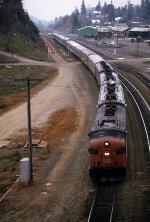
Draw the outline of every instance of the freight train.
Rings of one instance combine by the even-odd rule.
[[[91,177],[100,176],[123,176],[123,178],[126,174],[127,152],[127,148],[126,117],[126,107],[123,89],[117,73],[102,57],[91,50],[65,36],[53,32],[53,38],[61,44],[68,50],[81,60],[91,71],[99,86],[99,94],[98,101],[97,110],[92,127],[88,135],[89,137],[89,146],[88,150],[89,154],[89,174]]]

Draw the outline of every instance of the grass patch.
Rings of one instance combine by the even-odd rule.
[[[11,184],[5,184],[7,185],[3,184],[0,184],[0,193],[4,193],[9,189]]]
[[[138,58],[149,58],[150,56],[150,54],[148,53],[144,53],[138,52],[140,53],[135,53],[131,55]]]
[[[150,65],[150,61],[146,61],[142,63],[145,63],[143,64]]]
[[[0,55],[0,63],[14,63],[18,61],[14,59],[12,60],[13,59],[4,55]]]
[[[14,51],[13,52],[14,54],[18,54],[34,60],[43,61],[48,61],[47,50],[45,46],[44,48],[44,43],[39,39],[36,43],[32,41],[26,36],[20,33],[10,34],[12,35],[8,34],[6,35],[1,33],[0,36],[0,49],[10,52]]]
[[[32,87],[38,84],[44,80],[53,77],[56,72],[56,70],[48,67],[40,66],[6,66],[2,65],[1,67],[0,65],[0,97],[2,97],[14,94],[15,93],[21,92],[22,90],[26,90],[27,86],[27,82],[25,81],[15,81],[15,79],[22,78],[27,78],[28,76],[32,79],[39,79],[39,81],[37,81],[31,82],[31,87]]]
[[[1,173],[7,171],[12,172],[16,170],[16,164],[20,161],[21,157],[20,153],[17,151],[12,151],[14,152],[10,152],[9,154],[1,156],[0,159],[0,171]]]
[[[16,151],[11,154],[9,154],[3,157],[5,159],[9,160],[11,162],[15,162],[15,163],[19,161],[21,158],[20,153],[17,151]]]

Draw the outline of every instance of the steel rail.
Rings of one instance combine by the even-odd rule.
[[[88,220],[88,222],[100,222],[98,221],[105,222],[112,222],[113,218],[114,206],[115,206],[117,186],[115,185],[107,186],[109,185],[105,185],[101,187],[98,187],[95,193],[90,210]],[[113,187],[113,191],[112,189]]]
[[[150,140],[148,134],[147,128],[145,122],[142,112],[139,106],[137,101],[134,96],[125,84],[121,81],[124,86],[132,97],[138,109],[143,123],[146,136],[147,140],[148,148],[150,154]],[[134,91],[135,89],[137,93],[138,91],[138,93],[141,97],[145,103],[149,111],[150,111],[150,108],[145,100],[141,94],[133,85],[133,84],[130,83],[127,79],[119,73],[118,74],[122,76],[125,80],[126,79],[126,80],[128,83],[129,84],[134,88]]]
[[[119,62],[120,63],[114,64],[114,65],[121,69],[123,69],[130,72],[131,73],[139,79],[149,88],[150,88],[150,79],[148,79],[145,75],[144,77],[143,73],[128,65],[123,64]]]
[[[142,95],[139,91],[140,90],[136,90],[138,89],[125,77],[121,74],[117,72],[121,77],[125,79],[128,83],[129,84],[133,87],[136,92],[138,92],[138,93],[141,97],[145,103],[149,111],[150,111],[150,108],[148,104]]]
[[[94,196],[90,210],[89,217],[88,218],[88,222],[90,222],[92,213],[94,208],[94,205],[96,200],[97,192],[96,192]]]
[[[116,200],[116,195],[117,191],[116,193],[117,189],[115,189],[115,194],[113,199],[113,203],[111,211],[110,219],[109,222],[112,222],[114,209],[115,204]]]

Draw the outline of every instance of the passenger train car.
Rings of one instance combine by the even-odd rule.
[[[91,71],[99,86],[99,95],[97,108],[97,112],[94,120],[93,125],[88,135],[89,137],[89,146],[88,150],[89,154],[89,173],[91,177],[96,175],[109,176],[125,176],[126,174],[127,151],[126,138],[126,107],[123,89],[117,73],[113,69],[103,58],[91,50],[83,46],[67,37],[65,37],[56,33],[53,33],[53,38],[60,43],[65,47],[72,53],[78,57]]]

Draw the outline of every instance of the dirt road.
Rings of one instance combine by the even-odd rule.
[[[45,123],[48,119],[52,112],[56,111],[56,110],[66,106],[75,106],[81,95],[85,98],[86,96],[86,87],[85,83],[79,85],[78,81],[74,77],[78,77],[82,71],[80,69],[81,65],[78,61],[77,63],[63,63],[58,65],[58,76],[51,82],[31,100],[32,114],[32,126],[37,127],[41,124]],[[0,138],[4,140],[8,138],[12,134],[13,134],[23,128],[27,127],[27,111],[26,104],[24,104],[0,117],[0,123],[1,129],[0,134]],[[80,95],[77,94],[76,91],[80,91]]]
[[[88,132],[92,123],[96,108],[98,89],[92,76],[81,63],[76,61],[74,62],[59,62],[51,65],[58,67],[58,73],[57,77],[35,96],[31,99],[32,115],[32,127],[39,127],[48,121],[53,112],[65,109],[69,109],[73,108],[76,112],[76,119],[78,122],[77,126],[71,134],[66,138],[59,142],[55,149],[51,150],[48,160],[44,162],[38,174],[34,178],[34,183],[29,187],[22,187],[17,185],[2,202],[0,205],[0,221],[35,221],[62,222],[64,221],[73,222],[82,220],[85,202],[91,190],[89,177],[88,176],[88,156],[87,152],[88,144]],[[18,133],[22,129],[27,127],[26,105],[25,103],[0,117],[0,124],[1,128],[0,135],[0,139],[7,139]],[[67,121],[71,123],[71,116],[68,116]],[[64,117],[62,112],[62,114],[62,120]],[[63,128],[65,126],[59,126]]]

